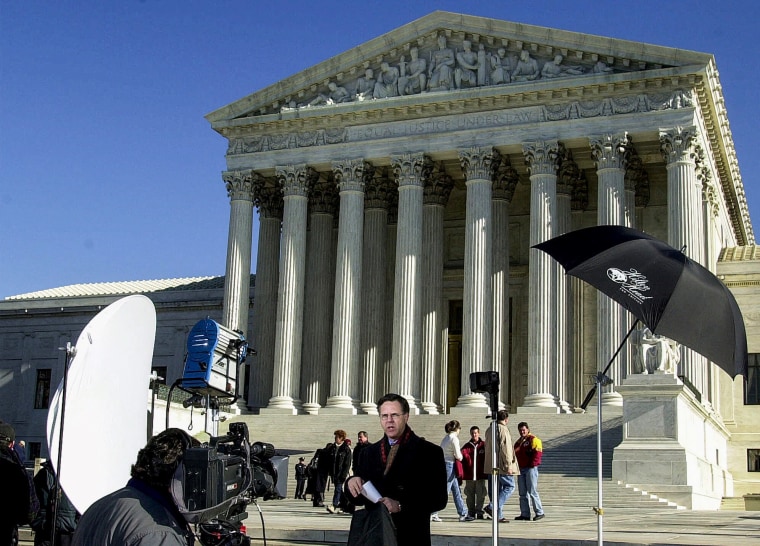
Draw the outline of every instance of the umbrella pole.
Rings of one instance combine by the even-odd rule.
[[[581,407],[584,411],[596,391],[597,393],[597,476],[598,480],[597,493],[597,498],[598,506],[593,509],[597,515],[598,541],[598,546],[603,546],[603,469],[602,438],[602,388],[607,385],[611,384],[612,380],[606,374],[617,356],[625,345],[628,339],[638,324],[639,319],[636,319],[614,354],[603,371],[596,374],[594,386],[588,394]]]

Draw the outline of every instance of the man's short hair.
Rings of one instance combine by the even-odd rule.
[[[0,445],[9,446],[11,442],[14,442],[15,438],[15,430],[11,424],[4,422],[0,422]]]
[[[334,436],[338,437],[341,441],[345,440],[347,435],[346,431],[341,429],[339,429],[334,431]]]
[[[408,414],[410,410],[408,401],[402,396],[398,394],[394,393],[388,393],[379,399],[376,406],[379,412],[381,407],[384,403],[391,402],[397,402],[401,404],[403,414]]]
[[[366,431],[362,430],[358,432],[358,436],[368,437],[368,435]]]
[[[509,415],[507,410],[499,410],[497,413],[497,421],[503,421],[507,419],[508,419]]]
[[[477,430],[478,431],[480,430],[478,426],[475,425],[470,427],[470,433],[471,433]]]
[[[131,468],[131,476],[140,479],[155,489],[163,491],[168,489],[172,478],[184,455],[185,451],[193,445],[194,440],[183,430],[176,428],[169,428],[150,439],[145,447],[138,452],[136,463]]]
[[[524,427],[530,431],[530,429],[527,423],[528,422],[521,421],[523,422],[518,423],[518,429]]]

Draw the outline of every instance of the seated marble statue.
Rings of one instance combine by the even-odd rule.
[[[645,327],[641,330],[638,345],[637,358],[643,374],[653,373],[658,374],[670,374],[675,375],[680,358],[680,345],[676,342],[664,336],[653,334],[650,329]]]
[[[382,62],[379,76],[374,88],[374,98],[378,99],[398,96],[398,88],[399,72],[398,68],[390,66],[387,62]]]
[[[471,48],[471,42],[467,40],[463,40],[463,51],[456,54],[457,64],[454,74],[455,78],[455,85],[457,89],[461,88],[462,82],[466,82],[472,85],[477,85],[477,71],[479,66],[477,53],[473,52]]]
[[[410,52],[411,58],[409,62],[405,62],[403,56],[401,57],[400,68],[401,73],[399,77],[398,88],[400,95],[408,95],[420,93],[426,91],[427,77],[426,75],[427,63],[425,59],[419,57],[419,51],[417,47],[411,47]]]
[[[373,70],[369,68],[365,70],[365,76],[358,78],[356,92],[356,98],[360,101],[372,99],[374,96],[374,91],[376,83]]]
[[[308,103],[308,106],[329,105],[350,101],[351,97],[347,90],[343,87],[339,86],[334,82],[328,82],[329,94],[319,94],[318,96]]]
[[[554,60],[546,63],[544,65],[541,73],[543,78],[555,78],[573,75],[578,75],[584,73],[581,67],[576,67],[566,66],[562,64],[563,60],[563,56],[560,54],[554,56]]]
[[[432,52],[430,65],[428,71],[428,90],[441,90],[446,91],[453,88],[453,70],[455,63],[455,58],[453,50],[447,47],[446,38],[444,35],[439,35],[438,40],[439,49]]]
[[[506,57],[506,52],[505,48],[499,48],[496,55],[490,55],[490,62],[491,71],[490,78],[490,84],[495,85],[510,83],[509,61]]]
[[[515,82],[526,81],[531,81],[540,77],[540,73],[537,61],[531,57],[527,50],[522,50],[520,54],[520,58],[516,66],[511,75],[511,79]]]

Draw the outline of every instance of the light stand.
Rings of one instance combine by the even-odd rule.
[[[597,475],[598,481],[597,490],[598,506],[593,508],[597,516],[598,540],[598,546],[603,546],[603,474],[602,465],[603,459],[601,439],[602,437],[602,388],[607,385],[612,384],[613,380],[606,375],[609,369],[617,356],[625,345],[628,339],[638,324],[639,319],[636,319],[614,354],[603,371],[596,374],[594,387],[589,391],[580,408],[585,411],[592,397],[597,393]]]
[[[61,347],[60,349],[66,352],[61,400],[60,422],[58,442],[57,464],[54,474],[54,485],[51,493],[53,500],[51,546],[56,546],[56,526],[61,486],[60,483],[60,475],[62,456],[63,438],[68,377],[69,368],[72,360],[76,354],[76,347],[67,342],[66,348]]]
[[[493,546],[498,546],[498,510],[497,505],[499,496],[498,493],[498,479],[499,473],[497,463],[497,428],[498,424],[497,417],[499,406],[498,396],[499,390],[499,376],[498,372],[492,371],[487,372],[474,372],[470,374],[470,387],[473,392],[485,393],[489,394],[491,425],[491,446],[492,466],[489,479],[491,484],[492,532],[492,540]]]

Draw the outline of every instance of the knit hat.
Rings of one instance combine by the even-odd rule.
[[[15,440],[15,431],[13,427],[8,423],[0,422],[0,441],[11,442]]]

